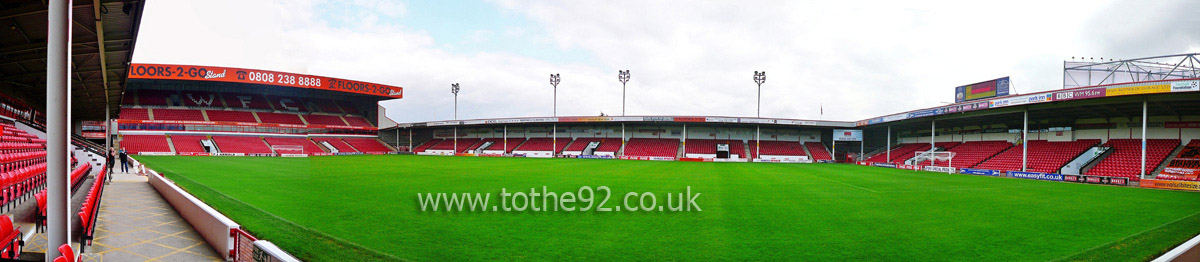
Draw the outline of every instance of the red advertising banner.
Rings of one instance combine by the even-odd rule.
[[[1167,128],[1200,128],[1200,121],[1171,121],[1167,122],[1164,122],[1164,127]]]
[[[309,75],[262,70],[209,66],[150,64],[130,64],[128,78],[135,79],[180,80],[228,82],[257,84],[336,91],[394,98],[402,98],[403,91],[400,87],[335,78]]]
[[[81,121],[81,135],[85,138],[92,138],[97,139],[105,137],[105,130],[106,130],[104,121]]]

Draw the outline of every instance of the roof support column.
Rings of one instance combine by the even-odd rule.
[[[1143,98],[1142,131],[1141,138],[1142,141],[1141,146],[1141,170],[1139,179],[1145,178],[1146,174],[1146,160],[1147,142],[1146,133],[1148,118],[1148,110],[1146,98]]]
[[[458,137],[457,132],[457,126],[454,127],[453,140],[453,144],[454,150],[452,154],[452,155],[456,155],[458,153],[457,140]]]
[[[887,127],[887,145],[885,149],[886,153],[886,160],[889,164],[891,161],[890,155],[891,135],[891,129],[890,125],[888,126]]]
[[[761,130],[761,126],[756,126],[755,151],[754,149],[754,152],[755,158],[758,158],[760,153],[760,148]]]
[[[507,140],[507,125],[503,126],[503,144],[504,146],[502,151],[503,151],[501,155],[507,154],[508,153]]]
[[[931,147],[930,151],[932,151],[935,149],[936,133],[936,120],[934,119],[935,120],[931,120],[931,139],[930,143]]]
[[[558,152],[557,151],[557,144],[556,146],[557,140],[557,133],[556,124],[553,124],[552,129],[552,152],[551,157],[556,157]]]
[[[413,131],[410,126],[410,128],[407,128],[408,133],[409,147],[409,152],[414,152],[415,148],[414,148],[412,135]]]
[[[72,8],[73,4],[71,0],[53,0],[49,2],[48,14],[47,67],[46,106],[47,160],[47,230],[46,235],[47,241],[45,261],[51,261],[60,256],[57,247],[70,242],[70,222],[68,181],[69,173],[68,146],[70,127],[71,82],[70,75]]]
[[[1027,171],[1027,164],[1028,142],[1027,136],[1028,132],[1028,109],[1025,109],[1024,112],[1022,134],[1022,164],[1021,171]]]

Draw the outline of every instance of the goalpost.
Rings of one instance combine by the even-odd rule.
[[[300,145],[271,145],[271,150],[281,156],[294,156],[307,155],[307,152],[304,151],[304,147]]]
[[[929,166],[939,166],[952,167],[952,160],[956,154],[955,152],[941,151],[935,151],[931,150],[929,151],[921,151],[912,159],[912,163],[915,164],[920,163],[926,160],[930,160]],[[939,165],[939,161],[940,162],[945,165]]]

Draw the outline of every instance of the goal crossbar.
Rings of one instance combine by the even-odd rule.
[[[942,166],[938,164],[944,164],[944,166],[952,166],[953,159],[956,154],[955,152],[943,151],[935,151],[932,150],[928,151],[919,151],[913,159],[914,164],[923,162],[929,159],[930,163],[929,166]]]

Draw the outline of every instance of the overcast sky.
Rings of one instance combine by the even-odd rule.
[[[694,115],[755,116],[756,92],[752,71],[768,71],[762,90],[762,116],[768,117],[851,121],[953,102],[953,87],[1010,75],[1017,94],[1062,88],[1061,63],[1073,56],[1125,58],[1200,52],[1200,1],[951,1],[943,2],[875,1],[736,1],[550,1],[500,0],[402,1],[217,0],[211,1],[147,1],[133,62],[225,66],[293,72],[365,81],[404,87],[405,99],[382,102],[391,118],[401,122],[453,119],[451,83],[461,83],[459,119],[552,115],[551,72],[563,75],[558,90],[558,115],[621,115],[621,87],[616,71],[631,70],[627,96],[627,115]]]

